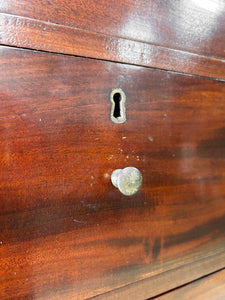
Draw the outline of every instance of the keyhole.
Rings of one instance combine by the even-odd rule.
[[[121,94],[119,93],[115,93],[113,96],[113,100],[115,104],[114,107],[114,111],[113,115],[116,119],[117,118],[121,116],[120,109]]]
[[[111,103],[112,101],[111,116],[111,120],[115,123],[124,123],[126,120],[126,113],[125,106],[126,96],[122,89],[118,89],[120,88],[112,90],[110,97]]]

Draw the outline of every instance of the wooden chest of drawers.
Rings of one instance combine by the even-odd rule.
[[[0,5],[1,38],[0,55],[1,70],[0,77],[0,164],[1,168],[0,211],[0,299],[84,299],[93,297],[97,299],[145,299],[154,297],[216,271],[224,268],[225,254],[225,125],[224,108],[225,80],[224,40],[220,39],[224,32],[224,10],[221,2],[212,2],[211,7],[203,8],[193,1],[192,5],[181,1],[171,2],[126,1],[122,4],[106,1],[86,3],[79,1],[48,1],[41,5],[41,1],[6,1]],[[110,183],[113,170],[129,166],[137,167],[142,174],[143,184],[139,192],[129,197],[122,194]],[[126,122],[117,125],[110,119],[111,109],[110,93],[114,89],[121,89],[126,95]],[[205,33],[195,24],[196,35],[192,33],[191,24],[197,15],[205,27]],[[182,28],[179,14],[184,23]],[[212,41],[207,41],[210,34]]]

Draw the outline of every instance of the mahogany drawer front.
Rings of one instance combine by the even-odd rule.
[[[104,293],[120,287],[206,259],[211,259],[222,253],[225,245],[225,182],[225,153],[224,82],[146,68],[82,58],[1,47],[0,52],[1,65],[0,80],[0,150],[1,181],[0,198],[0,295],[2,299],[23,297],[65,299],[82,299]],[[143,187],[137,194],[131,197],[124,196],[111,184],[110,177],[113,170],[128,166],[138,167],[143,176]],[[127,96],[126,104],[127,122],[115,125],[110,119],[111,102],[109,98],[112,88],[121,88]],[[224,261],[220,260],[214,267],[222,267]],[[151,285],[152,296],[156,291]],[[205,271],[199,267],[199,274]]]

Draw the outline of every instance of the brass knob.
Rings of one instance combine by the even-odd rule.
[[[118,169],[114,170],[111,176],[111,180],[113,185],[119,189],[122,194],[127,196],[131,196],[137,193],[140,189],[142,185],[142,176],[140,172],[137,168],[133,167],[127,167],[123,169]]]

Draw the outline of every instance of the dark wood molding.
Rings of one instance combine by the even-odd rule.
[[[1,13],[0,18],[1,31],[0,40],[0,44],[31,49],[41,50],[51,52],[80,56],[124,63],[168,70],[183,73],[209,77],[224,80],[225,78],[225,60],[203,56],[189,52],[181,51],[134,40],[97,33],[42,21]]]
[[[160,274],[145,279],[120,288],[107,293],[90,298],[88,299],[103,300],[105,299],[110,300],[117,300],[124,299],[137,300],[135,299],[143,300],[151,298],[162,300],[173,299],[184,299],[179,297],[177,295],[181,296],[179,287],[186,284],[198,279],[207,274],[211,274],[219,269],[224,266],[222,262],[225,260],[225,253],[223,252],[216,255],[213,255],[204,259],[187,264]],[[179,288],[175,292],[174,296],[177,296],[173,298],[173,292],[168,294],[169,298],[168,299],[166,294],[160,297],[156,297],[160,294],[175,288]],[[212,297],[215,293],[212,290]],[[205,289],[201,290],[204,294]],[[185,292],[181,294],[185,295]],[[190,297],[185,299],[191,299]],[[201,297],[198,299],[202,299]]]
[[[115,37],[127,39],[146,43],[152,45],[158,45],[170,49],[185,51],[203,56],[212,57],[221,59],[225,59],[225,42],[224,38],[225,34],[225,9],[224,2],[220,0],[207,1],[199,0],[185,1],[163,0],[124,0],[119,2],[116,0],[101,0],[95,1],[73,0],[51,0],[47,1],[39,0],[5,0],[0,2],[0,12],[47,22],[84,30],[101,34],[103,35],[100,39],[106,35]],[[132,45],[130,51],[135,47],[136,55],[148,53],[152,48],[143,49],[142,44]],[[124,50],[129,52],[127,44],[123,45],[123,40],[121,40],[121,47],[125,46]],[[90,37],[94,44],[99,42],[94,37]],[[113,37],[112,41],[117,42]],[[171,64],[175,61],[172,59]]]
[[[190,283],[177,289],[167,293],[154,299],[157,300],[176,300],[178,299],[183,300],[187,300],[191,299],[200,300],[204,299],[205,300],[223,300],[225,296],[225,269],[216,272],[205,277]]]

